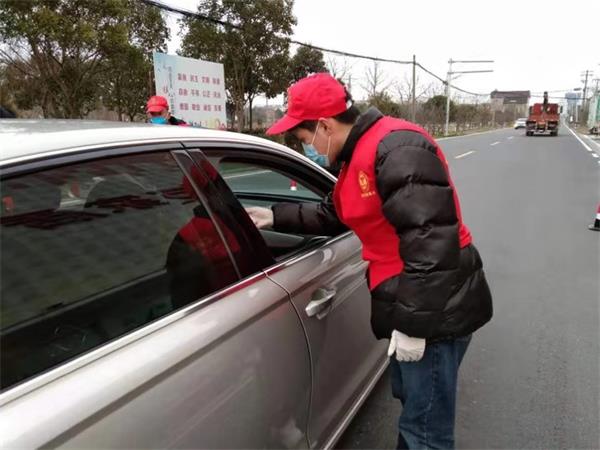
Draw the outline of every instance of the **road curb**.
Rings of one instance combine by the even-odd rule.
[[[479,135],[500,131],[513,129],[509,127],[505,127],[507,128],[502,128],[491,130],[480,132],[469,134],[462,135],[458,136],[444,137],[434,139],[437,141],[447,140],[451,139],[462,138]]]

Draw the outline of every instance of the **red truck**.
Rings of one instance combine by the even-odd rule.
[[[540,134],[544,134],[548,133],[552,136],[557,136],[560,118],[560,114],[562,111],[562,107],[555,103],[548,103],[548,97],[547,92],[544,92],[544,99],[543,103],[536,103],[529,107],[529,115],[526,122],[526,135],[531,136],[537,133]]]

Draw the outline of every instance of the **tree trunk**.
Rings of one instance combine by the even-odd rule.
[[[244,128],[245,122],[244,106],[245,102],[242,100],[238,99],[235,101],[236,121],[236,127],[238,132],[242,132]]]
[[[253,128],[253,109],[252,111],[253,105],[253,96],[249,97],[249,129],[252,130]]]
[[[115,90],[117,97],[117,109],[118,119],[119,121],[123,121],[123,110],[122,106],[121,93],[119,81],[119,76],[117,75],[115,82],[116,90]]]

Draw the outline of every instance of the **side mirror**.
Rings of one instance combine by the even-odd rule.
[[[529,115],[531,115],[532,111],[532,106],[530,106],[528,110],[529,110]]]
[[[563,106],[560,106],[560,112],[562,115],[563,111]]]

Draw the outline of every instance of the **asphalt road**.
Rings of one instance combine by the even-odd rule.
[[[494,298],[495,313],[494,320],[476,334],[461,368],[456,430],[458,448],[600,448],[599,428],[600,346],[599,306],[600,300],[600,233],[587,230],[587,225],[593,221],[600,198],[600,160],[600,146],[588,140],[589,151],[564,127],[558,137],[526,137],[523,130],[504,130],[441,141],[461,200],[464,218],[481,253]],[[387,373],[379,383],[338,444],[337,448],[394,448],[396,437],[396,421],[401,409],[399,402],[391,398]]]

